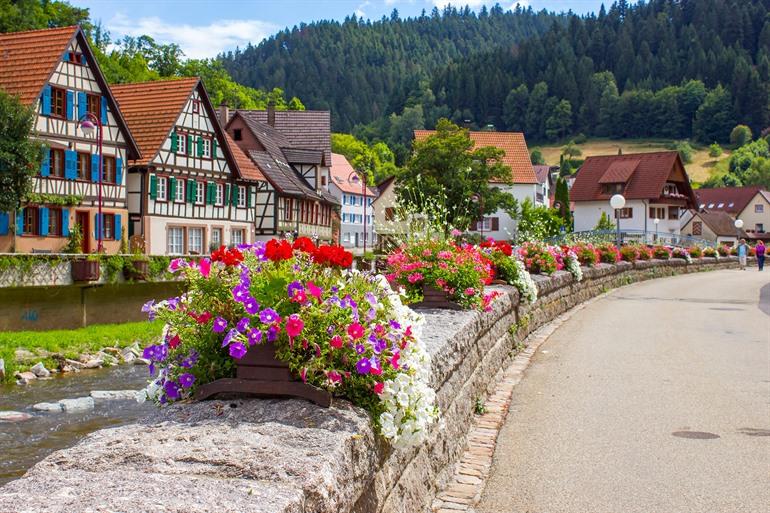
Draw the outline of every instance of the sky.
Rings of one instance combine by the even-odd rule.
[[[538,10],[545,9],[558,12],[571,10],[580,14],[598,11],[603,0],[350,0],[70,0],[73,5],[89,8],[92,20],[101,22],[115,40],[127,36],[149,35],[160,43],[177,43],[189,58],[205,58],[214,57],[224,51],[246,46],[250,42],[256,45],[263,39],[284,28],[323,19],[341,20],[354,13],[361,17],[377,20],[397,9],[401,17],[418,16],[424,8],[428,13],[435,6],[442,7],[449,3],[469,6],[475,10],[498,3],[506,9],[520,5]],[[608,6],[612,0],[605,0]]]

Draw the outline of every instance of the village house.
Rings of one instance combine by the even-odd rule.
[[[558,173],[559,167],[557,166],[541,165],[532,165],[537,179],[536,196],[536,204],[541,204],[545,206],[551,207],[555,191],[555,180],[554,176]]]
[[[356,249],[362,251],[365,240],[368,249],[373,249],[376,244],[374,209],[372,205],[378,194],[377,189],[366,187],[366,199],[364,195],[364,184],[360,174],[353,168],[344,155],[332,153],[332,163],[330,170],[329,192],[341,203],[341,209],[340,244],[356,253]]]
[[[377,196],[372,203],[372,208],[377,239],[377,248],[382,251],[387,251],[407,230],[406,223],[398,219],[396,213],[397,206],[396,183],[396,177],[392,176],[382,181],[377,187]]]
[[[705,240],[730,246],[735,245],[738,238],[746,238],[748,234],[742,229],[737,229],[734,224],[734,220],[730,215],[723,211],[710,212],[706,211],[698,211],[692,210],[685,221],[683,221],[681,229],[681,235]]]
[[[335,241],[338,229],[333,229],[335,211],[339,208],[339,203],[329,191],[331,156],[331,136],[330,115],[329,111],[276,111],[271,104],[267,110],[238,110],[230,112],[226,105],[221,105],[219,112],[220,120],[226,120],[226,130],[234,142],[252,161],[267,180],[268,186],[259,200],[256,224],[256,235],[259,240],[289,234],[308,237],[327,242]]]
[[[712,213],[725,213],[733,220],[740,219],[744,222],[743,229],[747,238],[753,240],[770,240],[770,192],[758,186],[750,187],[730,187],[706,189],[699,189],[695,191],[698,211]]]
[[[491,182],[490,185],[510,194],[520,203],[528,198],[536,205],[547,205],[547,198],[543,186],[539,183],[532,164],[530,156],[523,133],[513,132],[470,131],[469,135],[476,148],[492,146],[504,151],[501,162],[510,167],[512,174],[512,183],[508,184],[503,182]],[[491,237],[497,240],[509,240],[515,235],[517,223],[505,212],[501,210],[484,217],[471,227],[471,231],[483,232],[484,237]],[[414,130],[415,140],[419,141],[435,134],[436,130]]]
[[[113,87],[113,92],[141,150],[142,158],[130,160],[127,176],[127,194],[129,215],[128,236],[140,235],[144,242],[144,251],[149,254],[205,254],[222,245],[233,246],[254,241],[255,212],[260,211],[258,197],[268,184],[257,168],[226,135],[218,120],[201,80],[195,77],[189,78],[117,85]]]
[[[33,178],[33,193],[13,217],[10,213],[0,213],[0,252],[61,252],[67,244],[69,235],[78,227],[83,235],[81,249],[84,253],[95,252],[100,238],[103,243],[103,252],[116,253],[120,250],[127,216],[124,162],[140,158],[140,152],[119,110],[116,102],[81,29],[75,26],[61,28],[0,34],[0,89],[18,97],[22,104],[32,107],[37,112],[31,136],[45,144],[44,155],[38,174]],[[102,155],[98,150],[98,130],[87,133],[80,121],[90,117],[93,128],[100,123],[103,128]]]
[[[616,215],[609,202],[613,195],[620,194],[625,197],[625,207],[619,211],[621,229],[640,233],[657,232],[673,235],[680,235],[680,218],[684,210],[695,206],[696,202],[685,168],[677,151],[588,157],[578,172],[570,192],[570,198],[574,205],[574,228],[576,232],[594,230],[603,212],[614,221]]]

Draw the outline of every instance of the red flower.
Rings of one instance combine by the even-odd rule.
[[[347,332],[350,337],[354,339],[358,339],[362,338],[364,334],[364,330],[362,325],[356,322],[354,322],[348,326]]]
[[[303,252],[312,254],[316,249],[316,247],[312,240],[306,237],[298,237],[293,244],[293,249],[297,249]]]
[[[237,265],[242,262],[243,258],[242,253],[238,249],[234,248],[229,250],[224,246],[220,246],[220,248],[215,251],[211,253],[211,260],[216,262],[217,261],[221,261],[227,266],[232,266]]]
[[[377,382],[374,387],[374,392],[379,395],[380,394],[383,392],[384,388],[384,383],[380,382]]]
[[[352,253],[344,250],[341,246],[327,245],[317,247],[312,256],[314,261],[321,265],[325,265],[343,267],[349,267],[352,263]]]
[[[290,259],[293,252],[291,244],[285,240],[280,240],[272,239],[267,242],[265,249],[265,256],[272,261],[278,261]]]

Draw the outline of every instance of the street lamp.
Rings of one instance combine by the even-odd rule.
[[[98,170],[98,215],[96,224],[97,240],[97,253],[101,254],[103,251],[103,227],[104,221],[102,213],[102,206],[103,202],[102,195],[103,167],[103,127],[100,118],[91,112],[87,112],[78,120],[78,125],[87,137],[93,136],[95,129],[97,133],[97,139],[99,159]]]
[[[740,231],[744,225],[744,221],[740,219],[736,219],[734,223],[734,225],[736,229],[736,247],[739,242],[741,237],[740,236]]]
[[[360,182],[362,186],[363,198],[364,205],[363,224],[363,255],[366,256],[367,228],[367,210],[368,212],[367,198],[366,177],[361,177],[353,170],[348,177],[348,182],[354,185],[356,185]]]
[[[484,241],[484,220],[483,201],[483,197],[477,194],[473,194],[470,199],[475,203],[479,204],[480,222],[480,230],[481,240]]]
[[[617,230],[616,245],[619,247],[621,244],[620,221],[620,211],[625,205],[625,197],[621,194],[614,194],[610,199],[610,206],[615,210],[616,224]]]
[[[658,227],[660,220],[660,219],[656,217],[653,222],[655,230],[654,237],[653,241],[657,242],[658,232]]]

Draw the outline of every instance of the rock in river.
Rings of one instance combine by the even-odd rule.
[[[0,423],[12,423],[19,422],[31,419],[32,415],[23,412],[15,411],[0,411]]]
[[[32,405],[32,410],[47,412],[61,412],[63,408],[62,407],[61,403],[58,402],[54,403],[43,402]]]
[[[30,368],[30,372],[32,372],[36,377],[40,378],[49,377],[51,372],[47,369],[46,369],[42,362],[39,362]]]
[[[114,390],[110,391],[91,391],[90,396],[92,398],[95,400],[135,400],[138,391],[132,390]]]
[[[61,404],[62,408],[65,412],[73,412],[89,410],[94,408],[94,399],[91,397],[79,397],[81,398],[65,399],[58,402]]]

